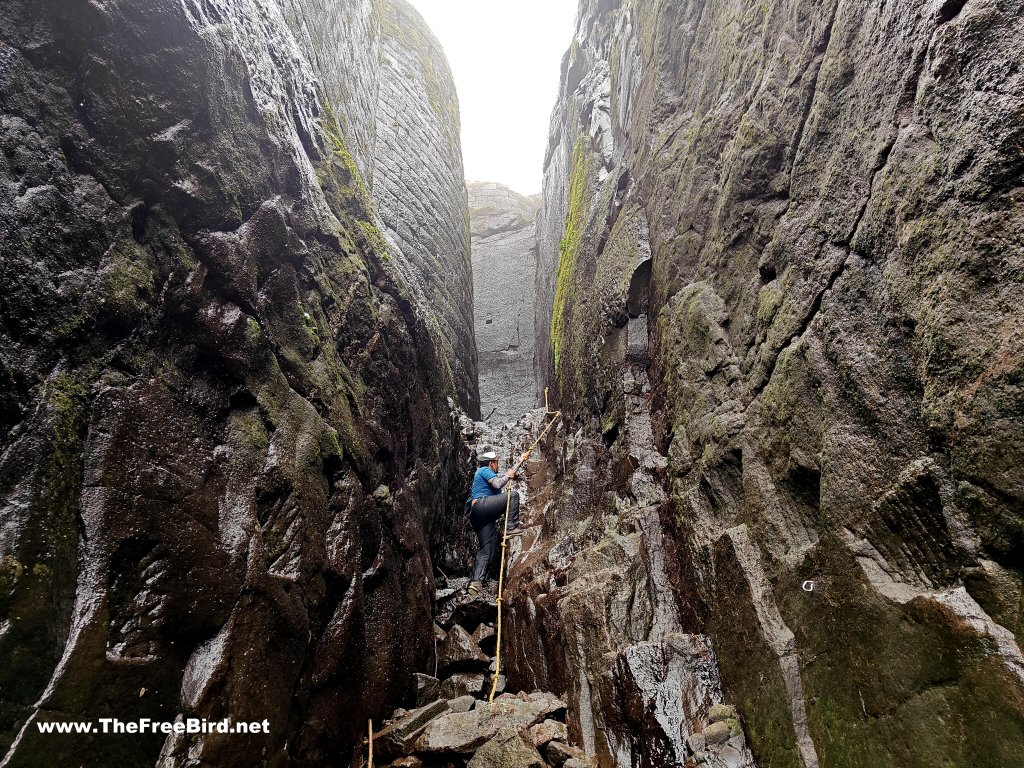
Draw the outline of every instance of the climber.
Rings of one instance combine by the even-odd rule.
[[[501,492],[507,483],[516,477],[517,471],[530,455],[530,451],[523,453],[517,463],[500,476],[497,472],[499,464],[497,455],[492,450],[481,454],[479,467],[474,476],[470,496],[467,500],[471,524],[478,537],[479,544],[468,590],[470,595],[477,595],[481,590],[483,580],[495,551],[498,528],[496,524],[508,508],[507,535],[516,535],[521,532],[519,528],[519,494],[513,491]]]

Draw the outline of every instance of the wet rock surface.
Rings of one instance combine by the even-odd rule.
[[[716,740],[725,733],[705,718],[718,693],[736,705],[761,765],[1016,765],[1024,743],[1021,600],[1023,418],[1020,298],[1022,276],[1019,130],[1022,77],[1022,7],[1004,2],[920,2],[892,5],[779,3],[730,7],[704,3],[581,3],[574,42],[563,63],[561,95],[553,113],[538,231],[538,366],[568,424],[554,444],[550,504],[532,490],[543,533],[513,566],[511,685],[533,684],[567,690],[571,732],[607,765],[631,765],[625,725],[649,714],[617,703],[658,699],[657,670],[673,669],[666,638],[680,635],[708,650],[703,667],[689,651],[682,653],[683,728],[667,714],[656,718],[676,761],[693,752],[682,743],[705,724]],[[632,755],[662,748],[633,742]]]
[[[434,310],[412,251],[429,249],[446,259],[445,286],[470,296],[461,163],[437,166],[459,155],[454,101],[446,91],[444,127],[422,110],[401,115],[445,147],[414,139],[359,149],[379,117],[363,120],[359,95],[333,103],[329,94],[345,90],[297,27],[316,37],[342,28],[377,40],[342,64],[383,89],[393,75],[373,51],[402,52],[394,33],[381,43],[387,3],[334,5],[329,25],[312,24],[321,3],[203,2],[6,2],[0,9],[0,269],[8,288],[0,305],[0,754],[8,765],[310,765],[350,753],[370,716],[379,717],[409,695],[410,674],[430,660],[433,565],[465,559],[463,505],[466,471],[456,400],[473,410],[472,344],[437,329],[448,321],[472,335],[468,301]],[[402,216],[379,211],[365,162],[389,157],[398,165],[388,183],[431,184],[404,174],[411,155],[424,175],[451,180],[447,212],[423,210],[426,245],[409,236],[399,249],[388,227],[402,235]],[[268,735],[41,736],[34,723],[101,718],[170,720],[183,716],[270,722]],[[442,62],[430,60],[442,88],[451,81]],[[429,101],[412,78],[408,98]]]
[[[537,196],[527,197],[493,182],[472,182],[467,184],[472,249],[475,331],[480,363],[480,396],[485,420],[492,425],[518,421],[523,414],[534,409],[540,400],[540,388],[535,370],[534,297],[533,281],[536,270],[536,217],[539,201]]]
[[[411,712],[396,710],[391,719],[374,737],[375,755],[390,761],[387,767],[422,765],[479,768],[545,768],[564,765],[569,758],[576,758],[580,766],[594,766],[593,761],[581,750],[571,745],[566,724],[566,703],[559,697],[545,691],[505,693],[504,677],[499,675],[494,701],[490,701],[495,659],[489,658],[491,674],[444,673],[445,648],[459,648],[459,658],[478,654],[473,636],[493,636],[497,605],[494,595],[470,597],[465,592],[464,580],[450,579],[447,584],[459,584],[455,597],[445,594],[449,587],[438,590],[440,610],[450,603],[489,604],[491,624],[482,624],[471,635],[457,622],[438,639],[438,666],[442,676],[436,700],[425,703],[418,699],[419,708]],[[419,691],[434,691],[437,686],[437,679],[418,673],[414,677]]]

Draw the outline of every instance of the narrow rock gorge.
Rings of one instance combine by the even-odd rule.
[[[494,423],[515,422],[540,402],[539,383],[535,368],[534,301],[534,278],[536,271],[536,216],[539,204],[538,196],[526,197],[500,184],[478,182],[467,184],[469,206],[475,309],[476,340],[480,363],[479,386],[481,402],[486,406],[485,420]]]
[[[0,683],[0,767],[365,766],[373,743],[378,768],[697,768],[1024,768],[1024,71],[1024,7],[1015,0],[582,0],[562,65],[539,198],[464,177],[458,97],[443,47],[407,0],[8,0],[0,6]],[[508,541],[504,596],[496,601],[497,561],[477,597],[465,591],[476,542],[463,507],[479,452],[495,448],[504,467],[535,442],[520,492],[523,530]],[[269,721],[269,733],[44,733],[44,725],[97,721]]]

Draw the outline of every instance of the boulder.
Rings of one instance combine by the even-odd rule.
[[[468,763],[467,768],[548,768],[534,746],[522,737],[515,727],[506,726],[477,750],[473,757]]]
[[[397,759],[388,764],[385,768],[423,768],[424,763],[418,756],[413,755],[402,757]]]
[[[497,636],[494,627],[487,624],[480,624],[472,634],[473,640],[482,651],[489,656],[494,656],[497,648]]]
[[[545,755],[550,764],[556,768],[562,768],[574,760],[583,765],[589,768],[591,761],[583,750],[559,741],[552,741],[545,747]]]
[[[522,730],[542,721],[548,716],[565,710],[565,703],[548,693],[535,693],[523,697],[503,698],[490,703],[480,703],[474,710],[464,713],[448,713],[432,721],[416,741],[415,751],[430,753],[465,753],[472,752],[497,735],[502,728],[509,727]]]
[[[440,697],[447,699],[454,699],[466,695],[479,695],[484,689],[485,675],[481,673],[456,673],[447,678],[440,686]]]
[[[443,700],[438,700],[412,711],[389,724],[374,736],[375,749],[382,758],[393,758],[407,755],[413,751],[412,746],[417,737],[422,733],[423,728],[436,718],[449,711],[447,702]]]
[[[440,698],[440,681],[435,677],[421,673],[413,673],[414,681],[416,692],[416,706],[421,707]]]
[[[567,726],[563,723],[549,718],[544,721],[531,727],[528,732],[531,740],[534,746],[539,748],[544,746],[553,740],[568,741],[568,735]]]
[[[703,732],[705,743],[710,746],[725,743],[730,737],[730,726],[725,722],[721,722],[711,723]]]
[[[473,695],[464,695],[450,700],[447,702],[449,710],[456,713],[462,713],[467,712],[473,708],[477,700]]]
[[[750,764],[746,761],[746,757],[743,749],[738,749],[730,744],[726,744],[722,749],[715,754],[714,761],[714,766],[722,768],[745,768]]]
[[[437,660],[439,669],[445,674],[456,672],[469,672],[486,670],[490,659],[481,651],[467,631],[459,625],[455,625],[450,629],[445,638],[439,645],[437,651]]]
[[[737,712],[733,706],[724,704],[716,704],[709,707],[708,719],[710,724],[732,718],[737,718]]]
[[[450,602],[451,608],[450,612],[438,617],[438,621],[446,630],[458,624],[469,632],[483,623],[494,623],[497,618],[497,604],[494,599],[486,595],[480,595],[473,597],[467,595]]]
[[[695,755],[701,755],[705,750],[706,746],[705,737],[703,732],[697,732],[689,735],[686,740],[687,745],[691,753]]]

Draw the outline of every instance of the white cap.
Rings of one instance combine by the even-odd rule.
[[[489,461],[497,460],[498,458],[497,454],[493,451],[489,451],[481,454],[479,459]]]

